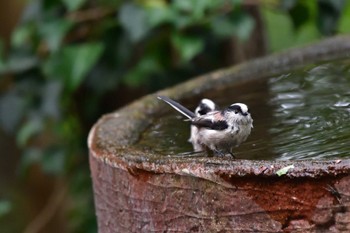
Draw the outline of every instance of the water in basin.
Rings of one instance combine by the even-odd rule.
[[[250,82],[239,85],[231,86],[202,94],[191,99],[186,99],[180,102],[189,109],[194,109],[201,98],[212,98],[219,106],[223,107],[236,102],[242,102],[248,105],[254,121],[254,128],[248,140],[234,150],[235,157],[245,159],[270,159],[274,160],[307,159],[328,159],[350,157],[350,61],[339,61],[337,62],[314,65],[263,80]],[[172,155],[191,151],[192,147],[188,140],[190,131],[188,121],[169,106],[164,104],[164,108],[168,108],[167,114],[161,116],[143,133],[136,147],[164,155]]]

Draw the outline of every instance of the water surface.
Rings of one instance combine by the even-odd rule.
[[[239,147],[234,150],[235,156],[239,158],[254,159],[268,159],[279,160],[300,159],[339,158],[350,156],[350,61],[340,61],[336,62],[314,65],[288,73],[263,80],[246,83],[242,85],[228,87],[223,90],[218,90],[208,93],[204,93],[190,100],[184,100],[181,104],[193,110],[201,98],[212,98],[219,106],[224,107],[236,102],[242,102],[248,105],[254,121],[254,128],[248,140]],[[192,147],[188,140],[190,131],[189,122],[184,121],[184,117],[168,106],[164,104],[164,108],[170,108],[167,114],[155,120],[154,124],[143,133],[137,147],[164,155],[172,155],[191,151]]]

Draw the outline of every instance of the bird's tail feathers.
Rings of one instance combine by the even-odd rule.
[[[195,113],[194,113],[185,107],[173,100],[165,96],[157,96],[157,98],[165,102],[175,109],[176,110],[188,118],[191,119],[195,117]]]

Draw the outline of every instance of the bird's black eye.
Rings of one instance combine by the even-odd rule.
[[[241,107],[237,105],[232,105],[227,108],[229,109],[227,110],[232,111],[236,114],[240,113],[241,111],[242,113]]]
[[[199,106],[199,108],[200,108],[198,112],[200,115],[204,115],[212,110],[206,105],[201,103]]]

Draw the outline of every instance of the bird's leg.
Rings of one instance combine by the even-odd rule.
[[[216,150],[214,150],[214,153],[219,156],[222,157],[226,157],[228,156],[233,158],[236,159],[236,158],[232,152],[230,151],[226,152],[228,151]]]
[[[217,155],[221,157],[224,157],[225,155],[225,153],[223,151],[219,150],[217,150],[217,149],[213,151],[215,155]]]
[[[216,153],[216,152],[211,150],[207,147],[205,147],[205,151],[207,152],[208,157],[213,157]]]

